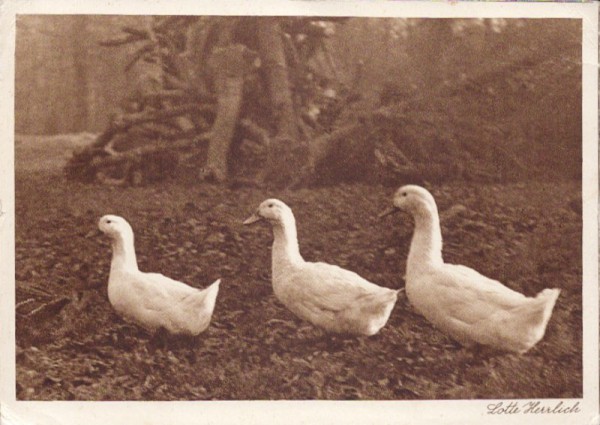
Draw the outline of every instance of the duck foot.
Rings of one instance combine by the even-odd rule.
[[[133,325],[125,324],[118,327],[115,331],[111,333],[112,342],[119,348],[128,349],[132,348],[137,342],[140,338],[140,330],[143,336],[143,330]]]
[[[204,336],[200,334],[195,336],[187,335],[183,335],[171,337],[172,343],[175,348],[180,349],[185,349],[195,353],[195,349],[202,345],[205,335]]]
[[[332,352],[340,351],[348,349],[361,349],[365,347],[365,338],[359,337],[353,335],[343,334],[324,334],[324,343],[325,341],[327,351]]]
[[[127,336],[136,336],[139,332],[140,329],[136,326],[131,324],[126,323],[119,327],[119,331],[122,335]]]
[[[155,332],[148,342],[148,348],[154,352],[158,350],[182,350],[193,354],[194,361],[196,357],[196,350],[202,343],[203,339],[200,334],[196,336],[186,335],[173,335],[163,328],[161,328]]]
[[[169,340],[169,334],[167,330],[163,328],[159,328],[151,337],[148,342],[148,347],[150,352],[155,352],[159,350],[163,350],[167,348]]]
[[[473,366],[480,366],[484,365],[492,358],[498,356],[502,354],[495,349],[484,345],[476,344],[469,347],[463,348],[467,362]]]

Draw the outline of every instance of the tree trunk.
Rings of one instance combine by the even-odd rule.
[[[453,42],[452,23],[450,19],[428,18],[421,20],[413,34],[413,41],[409,50],[414,63],[418,72],[417,80],[420,90],[424,92],[434,92],[443,86],[446,77],[447,71],[445,66],[448,53]]]
[[[285,57],[284,43],[279,24],[279,18],[275,17],[261,18],[257,21],[258,28],[257,32],[260,55],[269,93],[272,125],[276,132],[269,149],[267,164],[262,175],[261,179],[276,185],[284,185],[290,182],[294,175],[302,165],[300,160],[303,155],[302,147],[299,143],[299,131],[296,113],[294,106],[289,72]]]
[[[73,87],[75,88],[74,105],[72,120],[71,131],[78,132],[83,131],[87,129],[87,125],[90,100],[88,97],[89,93],[89,89],[87,68],[89,63],[88,52],[89,47],[86,45],[87,37],[88,16],[84,15],[73,15],[72,35],[73,61],[72,63],[74,75]]]
[[[210,141],[204,173],[205,177],[210,177],[220,182],[226,180],[228,176],[228,155],[236,127],[242,99],[244,80],[245,75],[251,70],[253,54],[243,45],[233,45],[228,47],[215,49],[209,63],[213,73],[217,95],[217,115],[211,131]]]
[[[263,65],[267,78],[269,93],[271,101],[271,111],[275,125],[277,138],[281,140],[286,139],[296,140],[298,136],[298,131],[289,78],[289,74],[285,56],[284,44],[277,17],[269,17],[258,20],[258,35],[260,54],[263,61]]]

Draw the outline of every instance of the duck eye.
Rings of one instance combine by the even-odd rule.
[[[407,192],[403,192],[402,195],[402,196],[406,197],[407,196]]]
[[[111,223],[111,220],[107,220],[106,223],[109,224]]]
[[[275,205],[271,203],[267,205],[269,206],[267,207],[271,208]]]

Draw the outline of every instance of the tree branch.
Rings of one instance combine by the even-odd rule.
[[[104,47],[114,47],[119,46],[130,43],[141,41],[147,38],[142,36],[130,34],[126,36],[121,36],[116,38],[100,41],[99,44]]]
[[[203,105],[199,106],[195,103],[189,103],[169,109],[161,110],[154,110],[146,111],[124,115],[117,118],[113,121],[113,124],[116,128],[125,129],[133,125],[151,121],[163,121],[173,117],[190,113],[207,113],[214,112],[214,107],[211,105]]]
[[[151,145],[132,149],[115,155],[101,157],[97,157],[92,160],[91,165],[97,169],[108,166],[119,164],[128,161],[135,161],[145,155],[162,151],[168,151],[186,149],[203,143],[207,143],[210,139],[210,133],[204,133],[191,140],[189,139],[181,139],[174,141],[166,142],[161,140],[156,142]]]

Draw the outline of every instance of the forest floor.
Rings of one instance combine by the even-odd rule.
[[[329,336],[295,317],[275,299],[270,282],[270,229],[261,225],[247,227],[240,225],[266,197],[278,197],[290,205],[296,215],[301,251],[306,259],[324,261],[345,267],[382,286],[401,289],[412,228],[411,220],[401,215],[378,220],[377,215],[389,206],[395,188],[357,184],[272,192],[257,188],[230,189],[212,185],[169,181],[145,187],[122,188],[66,182],[59,171],[64,151],[53,164],[46,152],[42,158],[30,150],[34,143],[21,140],[16,147],[16,302],[24,302],[36,291],[71,301],[59,312],[33,323],[17,314],[17,398],[29,400],[182,400],[227,399],[435,399],[582,397],[582,275],[580,183],[576,181],[497,184],[451,183],[430,188],[442,211],[460,203],[467,210],[443,223],[445,261],[471,266],[529,296],[549,286],[562,290],[544,339],[526,355],[496,353],[478,354],[477,349],[464,349],[443,335],[414,311],[402,294],[387,325],[373,338]],[[172,342],[158,347],[147,333],[126,325],[111,309],[106,290],[111,255],[108,240],[95,234],[98,217],[110,213],[124,216],[134,228],[140,270],[159,272],[201,288],[221,277],[222,283],[210,328],[192,343]]]

